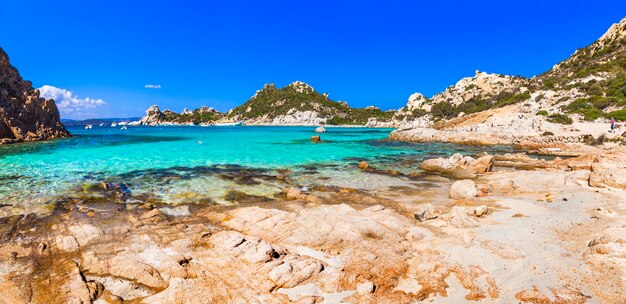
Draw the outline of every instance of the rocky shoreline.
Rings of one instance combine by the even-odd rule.
[[[623,151],[605,151],[597,148],[594,153],[573,158],[546,160],[518,154],[464,156],[426,160],[421,165],[422,173],[401,174],[393,170],[379,170],[363,162],[357,167],[363,172],[412,182],[407,186],[370,190],[322,186],[307,191],[288,185],[282,195],[270,201],[252,197],[235,205],[189,204],[170,205],[157,202],[108,199],[75,199],[58,202],[49,215],[17,215],[0,219],[0,296],[10,303],[240,303],[340,303],[408,303],[425,300],[437,302],[457,301],[547,303],[623,303],[626,299],[626,237],[625,205],[626,173]],[[124,191],[107,185],[115,193]]]

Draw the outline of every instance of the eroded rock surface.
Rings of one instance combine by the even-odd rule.
[[[40,97],[39,92],[33,88],[30,81],[23,80],[16,68],[11,65],[8,56],[2,48],[0,48],[0,144],[22,141],[31,141],[65,137],[70,135],[61,122],[58,109],[53,99],[46,100]]]

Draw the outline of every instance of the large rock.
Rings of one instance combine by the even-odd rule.
[[[598,159],[592,164],[589,181],[589,185],[593,187],[610,187],[626,189],[626,166],[625,161],[620,158],[622,157],[603,157]]]
[[[23,80],[16,68],[11,65],[7,54],[0,47],[0,144],[21,141],[31,141],[71,136],[60,121],[59,113],[54,100],[48,99],[40,98],[39,91],[33,89],[31,82]]]
[[[428,103],[428,99],[422,94],[417,92],[410,95],[407,103],[406,108],[409,111],[413,111],[418,109],[422,109],[425,104]]]
[[[478,174],[482,174],[491,170],[493,163],[493,156],[487,155],[480,157],[477,159],[457,153],[448,158],[439,158],[426,160],[419,166],[422,170],[450,175],[457,178],[473,178]]]
[[[146,116],[142,117],[140,121],[139,122],[140,125],[148,125],[153,126],[159,124],[163,122],[165,118],[165,114],[162,113],[157,105],[153,105],[146,110]]]
[[[460,180],[453,183],[450,190],[449,194],[450,198],[455,199],[459,199],[472,198],[477,196],[478,192],[474,181],[467,179],[463,180]]]

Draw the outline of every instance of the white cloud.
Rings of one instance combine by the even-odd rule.
[[[143,87],[150,89],[160,89],[161,87],[161,85],[159,84],[147,84]]]
[[[40,92],[40,96],[49,99],[54,99],[61,115],[81,115],[87,110],[96,108],[108,104],[102,99],[84,98],[80,98],[72,93],[72,92],[65,89],[55,87],[53,86],[45,85],[38,89]]]

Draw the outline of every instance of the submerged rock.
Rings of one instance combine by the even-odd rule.
[[[358,168],[362,170],[366,170],[369,169],[369,165],[366,161],[362,161],[358,164]]]

